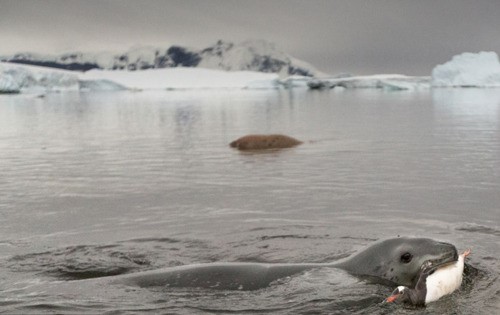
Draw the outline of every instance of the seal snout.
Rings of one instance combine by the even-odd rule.
[[[445,244],[447,248],[447,252],[444,258],[445,262],[447,258],[449,258],[449,262],[454,262],[458,260],[459,256],[458,252],[455,246],[451,244],[447,243],[442,243]]]
[[[441,242],[437,244],[441,245],[440,247],[440,251],[441,251],[437,257],[429,260],[424,263],[427,264],[433,267],[434,268],[444,265],[456,262],[456,260],[457,262],[459,257],[458,252],[455,246],[451,244],[447,243],[446,243]]]

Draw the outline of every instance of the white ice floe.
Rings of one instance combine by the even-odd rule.
[[[432,72],[432,87],[500,87],[500,65],[498,55],[494,52],[480,52],[478,53],[465,53],[455,56],[449,61],[441,65],[436,66]]]
[[[389,90],[409,90],[426,89],[430,87],[430,77],[417,77],[394,74],[381,74],[379,75],[357,76],[350,76],[336,77],[328,79],[318,79],[312,80],[309,84],[309,88],[333,88],[340,87],[348,89],[352,89],[369,88]]]

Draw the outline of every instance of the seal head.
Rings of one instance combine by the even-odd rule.
[[[392,285],[401,285],[411,287],[415,286],[421,271],[421,267],[425,262],[429,262],[435,266],[451,262],[457,261],[458,257],[456,248],[451,244],[437,241],[425,238],[410,238],[402,237],[400,238],[388,239],[377,243],[349,259],[337,265],[339,267],[355,275],[373,277],[387,280],[387,284]]]

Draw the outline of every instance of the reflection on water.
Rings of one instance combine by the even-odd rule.
[[[473,246],[472,264],[484,272],[476,276],[479,285],[459,296],[454,307],[437,306],[436,311],[468,308],[471,300],[491,308],[497,302],[489,296],[499,288],[485,278],[498,279],[498,259],[490,253],[498,252],[498,220],[500,192],[500,91],[475,89],[436,89],[424,92],[338,91],[275,90],[249,91],[180,91],[49,94],[44,98],[21,95],[0,97],[0,236],[2,288],[23,286],[28,279],[81,278],[191,263],[216,261],[319,262],[336,260],[375,240],[398,235],[425,236],[452,242],[460,249]],[[254,305],[265,298],[266,309],[278,312],[344,310],[357,306],[357,310],[380,314],[389,311],[372,304],[387,293],[383,287],[371,287],[372,297],[363,296],[366,285],[358,282],[349,289],[334,284],[352,281],[336,275],[320,285],[313,274],[290,284],[254,294],[244,305]],[[228,147],[228,142],[248,133],[284,133],[306,142],[293,149],[263,153],[242,153]],[[224,308],[216,301],[191,293],[180,293],[170,307],[187,314],[186,305],[197,305],[198,312]],[[114,310],[113,295],[128,294],[118,289],[104,293],[103,304],[93,310]],[[152,310],[167,307],[146,291],[138,295]],[[228,310],[235,310],[242,297],[236,294],[227,296]],[[89,311],[88,306],[75,305],[63,311]],[[56,308],[53,296],[49,294],[44,302]],[[348,299],[341,292],[348,292],[359,298]],[[3,297],[12,298],[15,294],[2,291]],[[324,295],[332,287],[332,297]],[[130,240],[148,240],[138,243]]]

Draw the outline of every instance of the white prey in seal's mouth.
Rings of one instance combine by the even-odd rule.
[[[425,302],[426,303],[432,302],[437,300],[443,296],[450,294],[459,288],[462,282],[465,262],[465,258],[470,254],[470,248],[460,255],[455,263],[451,263],[440,266],[427,278],[427,292]]]
[[[417,306],[424,306],[428,303],[436,301],[444,296],[452,293],[460,287],[462,282],[465,262],[465,258],[470,254],[470,248],[458,256],[458,261],[434,265],[429,260],[422,265],[422,270],[415,288],[411,288],[404,286],[398,286],[388,298],[384,302],[390,303],[395,301],[399,301],[405,303]]]

